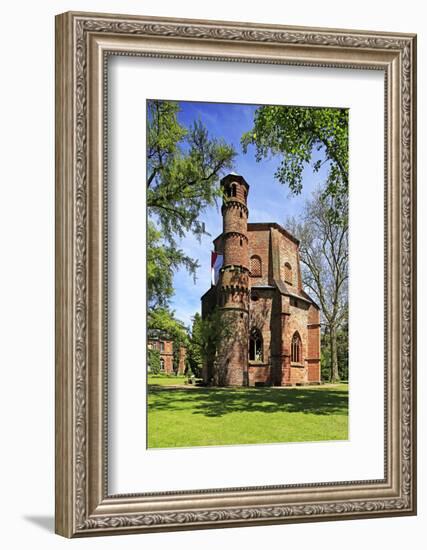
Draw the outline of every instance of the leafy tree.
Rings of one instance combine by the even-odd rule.
[[[236,151],[222,140],[210,138],[207,130],[200,121],[196,121],[187,129],[180,125],[177,119],[179,106],[176,102],[164,101],[148,101],[147,157],[147,204],[150,216],[154,213],[158,218],[163,235],[169,242],[174,243],[177,236],[182,238],[189,230],[198,236],[206,232],[198,218],[201,211],[208,205],[212,205],[220,193],[218,182],[223,172],[232,167]]]
[[[349,341],[348,322],[348,318],[347,321],[343,324],[342,328],[338,331],[337,338],[337,353],[338,361],[339,375],[341,380],[348,380],[348,361]]]
[[[212,366],[226,353],[230,346],[230,337],[234,341],[235,333],[235,319],[233,314],[225,311],[221,311],[219,307],[215,307],[207,316],[201,319],[199,327],[200,349],[202,359],[204,364]],[[225,380],[226,372],[217,364],[215,383],[220,386],[225,385]]]
[[[160,360],[160,352],[156,349],[154,349],[148,348],[148,367],[151,374],[159,374],[161,369]]]
[[[341,380],[348,380],[348,347],[349,343],[348,334],[348,323],[344,323],[342,328],[337,331],[337,348],[338,370],[339,376]],[[321,336],[321,375],[323,380],[330,380],[331,366],[330,336],[327,330],[323,330]]]
[[[181,265],[185,265],[190,271],[194,271],[197,267],[197,263],[186,256],[180,249],[175,246],[169,246],[165,245],[161,231],[157,230],[153,222],[149,220],[147,226],[147,270],[148,304],[150,309],[161,308],[167,308],[170,298],[174,295],[173,280],[173,272]]]
[[[253,128],[242,136],[242,145],[245,153],[251,143],[256,147],[256,157],[257,161],[272,155],[281,155],[282,159],[281,163],[275,174],[279,182],[288,185],[293,194],[300,194],[303,185],[302,178],[304,169],[312,160],[314,151],[323,151],[324,159],[315,161],[312,166],[314,173],[318,172],[323,164],[327,163],[328,170],[324,195],[334,198],[334,210],[330,212],[337,222],[343,212],[343,201],[345,202],[348,190],[348,109],[330,108],[319,108],[276,106],[261,106],[255,113]]]
[[[340,223],[335,223],[329,214],[330,210],[336,208],[335,199],[330,196],[325,196],[321,191],[317,191],[306,203],[304,211],[298,220],[291,218],[287,221],[287,226],[290,230],[300,241],[300,257],[302,264],[302,277],[305,285],[314,296],[321,309],[322,319],[326,326],[329,340],[331,369],[330,374],[330,380],[334,382],[340,379],[338,356],[338,332],[348,321],[348,224],[343,220],[347,220],[347,201],[344,205],[344,213]]]
[[[203,340],[202,336],[203,330],[203,322],[200,314],[196,313],[193,319],[191,334],[187,351],[188,364],[191,371],[196,377],[200,377],[202,373],[203,363]]]
[[[236,153],[233,148],[221,140],[210,138],[206,129],[200,121],[196,121],[187,129],[178,122],[179,106],[177,102],[150,100],[147,105],[147,199],[148,217],[147,254],[147,279],[149,314],[149,328],[162,330],[169,314],[171,326],[176,322],[169,310],[169,301],[174,292],[173,285],[173,272],[183,266],[194,275],[198,266],[197,261],[187,255],[178,247],[178,240],[190,232],[199,237],[206,232],[204,225],[199,219],[200,214],[207,206],[212,205],[220,194],[218,182],[223,173],[231,168]]]
[[[168,338],[185,344],[187,340],[187,334],[186,329],[182,322],[176,319],[175,318],[173,313],[166,308],[161,307],[157,307],[153,309],[150,309],[147,321],[147,330],[149,338],[159,338],[157,339]]]
[[[188,347],[188,337],[187,330],[183,323],[175,318],[173,312],[166,308],[160,306],[150,310],[147,319],[148,323],[147,330],[148,338],[159,339],[171,339],[173,342],[174,365],[178,364],[178,359],[179,349],[181,346]],[[151,372],[156,373],[160,371],[160,354],[157,361],[156,350],[148,350],[148,362]],[[157,368],[158,366],[158,370],[152,370]]]

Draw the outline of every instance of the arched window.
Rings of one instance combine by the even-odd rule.
[[[162,341],[160,341],[160,352],[164,352],[165,348],[165,343]]]
[[[252,277],[261,277],[262,275],[262,266],[261,259],[258,255],[253,255],[250,260],[250,272]]]
[[[254,328],[251,332],[249,342],[249,361],[263,361],[263,344],[261,332],[260,333],[259,329]]]
[[[233,183],[232,185],[228,186],[227,191],[227,197],[236,197],[237,195],[237,184]]]
[[[164,371],[165,365],[164,359],[162,358],[160,358],[160,370],[163,371]]]
[[[292,338],[291,345],[291,362],[296,363],[301,363],[302,361],[302,344],[300,336],[298,332],[295,332]]]
[[[285,269],[285,282],[291,285],[293,284],[292,272],[292,268],[290,264],[287,262],[286,262],[284,267]]]

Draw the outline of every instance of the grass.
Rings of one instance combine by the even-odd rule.
[[[168,388],[161,382],[150,377],[148,397],[148,448],[155,448],[248,444],[334,440],[348,440],[348,384],[290,388],[196,388],[192,387],[178,388]]]
[[[170,386],[183,385],[187,382],[187,377],[183,375],[170,375],[161,374],[157,375],[148,375],[148,386]]]

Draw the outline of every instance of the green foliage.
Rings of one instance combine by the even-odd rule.
[[[177,118],[179,106],[176,102],[162,101],[148,101],[147,153],[147,204],[150,216],[154,214],[157,217],[164,239],[173,245],[177,237],[182,237],[189,231],[199,236],[205,233],[205,228],[199,220],[199,214],[204,208],[215,203],[215,199],[220,196],[219,180],[224,171],[232,168],[236,151],[222,140],[210,138],[206,129],[200,121],[196,121],[187,129],[180,125]]]
[[[204,226],[199,217],[204,208],[215,203],[216,198],[220,196],[219,181],[225,171],[231,169],[235,155],[234,149],[223,141],[210,138],[206,129],[200,121],[196,121],[187,129],[178,122],[179,105],[175,102],[149,100],[147,106],[147,207],[148,211],[147,262],[148,316],[149,331],[155,331],[181,338],[182,328],[169,310],[169,302],[174,293],[173,284],[173,275],[179,267],[184,267],[194,276],[199,265],[197,261],[187,255],[178,247],[178,240],[190,232],[199,237],[206,232]]]
[[[186,329],[182,322],[174,318],[173,313],[165,308],[159,307],[154,309],[149,310],[147,331],[150,338],[167,338],[182,344],[186,345],[188,339]]]
[[[189,271],[194,272],[198,265],[197,263],[189,258],[180,250],[177,247],[164,244],[161,231],[157,230],[153,222],[149,220],[147,226],[147,275],[148,297],[148,304],[150,308],[165,308],[169,300],[174,294],[173,283],[173,272],[181,265],[185,265]]]
[[[348,247],[347,196],[342,196],[341,219],[339,223],[333,220],[328,213],[336,208],[336,199],[330,196],[326,196],[318,189],[306,203],[303,211],[297,219],[289,218],[285,224],[289,229],[300,241],[300,253],[302,278],[304,286],[315,299],[320,308],[322,321],[327,326],[329,351],[324,353],[330,354],[331,359],[326,362],[330,367],[330,375],[327,379],[333,381],[339,381],[338,333],[348,322],[348,262],[349,252]]]
[[[221,311],[218,306],[200,322],[200,340],[201,344],[200,349],[203,360],[208,361],[219,354],[221,346],[225,343],[232,333],[233,327],[225,312]]]
[[[349,347],[348,324],[346,322],[341,329],[337,331],[336,340],[337,338],[337,351],[338,371],[340,380],[344,381],[348,381],[349,372],[348,367],[348,353]],[[332,365],[331,356],[330,335],[327,331],[321,334],[321,377],[323,381],[329,381],[331,377]]]
[[[264,106],[257,109],[255,115],[253,128],[242,136],[242,145],[245,152],[250,144],[256,146],[256,157],[257,161],[272,155],[282,155],[282,161],[275,175],[279,182],[287,185],[294,194],[301,194],[303,169],[312,161],[313,152],[323,150],[325,157],[324,161],[318,160],[312,164],[314,174],[318,172],[323,164],[328,163],[328,171],[325,189],[325,195],[335,198],[336,209],[329,213],[338,221],[342,213],[340,198],[348,194],[348,109],[330,108],[318,108],[275,106]]]
[[[161,369],[160,360],[160,352],[156,349],[154,349],[148,348],[148,368],[150,373],[155,374],[159,374]]]
[[[217,355],[220,351],[220,347],[227,339],[231,333],[232,329],[224,314],[219,308],[215,308],[211,313],[204,318],[197,312],[194,316],[188,348],[188,364],[191,371],[196,377],[200,377],[202,373],[203,364],[214,360]]]
[[[203,361],[203,356],[202,351],[203,347],[202,332],[202,319],[199,313],[196,313],[193,319],[191,334],[187,351],[187,357],[189,369],[196,377],[200,377],[202,373]]]
[[[173,340],[173,364],[177,366],[179,359],[179,350],[181,346],[187,347],[189,339],[188,338],[187,330],[183,323],[175,318],[173,312],[166,308],[162,307],[158,307],[153,309],[150,309],[147,318],[148,324],[147,329],[148,337],[151,338],[161,339],[163,338]],[[157,374],[159,371],[153,371],[151,368],[152,373]],[[149,354],[149,366],[151,367]],[[160,362],[159,364],[159,369],[160,371]]]

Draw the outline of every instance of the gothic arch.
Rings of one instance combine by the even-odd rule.
[[[298,331],[295,331],[292,337],[291,344],[291,362],[294,363],[302,363],[302,341],[300,335]]]
[[[250,333],[249,344],[249,361],[258,361],[263,362],[263,340],[261,332],[258,328],[252,328]]]

